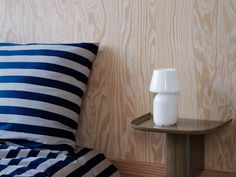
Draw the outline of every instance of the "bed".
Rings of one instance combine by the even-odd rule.
[[[15,145],[1,144],[0,147],[0,177],[18,177],[16,176],[26,177],[32,176],[39,177],[47,177],[51,176],[58,177],[62,177],[66,176],[71,177],[78,177],[82,176],[87,177],[105,177],[109,176],[116,177],[120,177],[119,173],[116,168],[112,165],[110,161],[106,159],[104,155],[95,151],[95,150],[87,148],[77,148],[76,153],[68,154],[57,151],[32,149]]]
[[[79,116],[84,93],[85,93],[91,69],[98,50],[98,43],[80,42],[82,43],[50,44],[26,44],[0,43],[0,150],[0,177],[7,177],[17,176],[26,177],[32,176],[39,177],[55,176],[56,177],[78,177],[82,176],[87,177],[119,177],[120,175],[115,167],[103,154],[99,153],[92,149],[77,146],[76,140]]]

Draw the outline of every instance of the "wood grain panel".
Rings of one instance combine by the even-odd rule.
[[[195,38],[194,42],[195,70],[198,83],[197,88],[198,111],[199,117],[203,117],[207,119],[220,120],[235,119],[236,114],[235,93],[236,76],[235,69],[236,69],[235,50],[236,41],[234,40],[236,32],[235,13],[236,1],[194,1],[194,8],[194,31],[193,31]],[[236,164],[234,152],[235,148],[235,121],[231,125],[218,132],[206,136],[206,141],[205,145],[206,153],[205,164],[208,169],[216,169],[235,171],[235,166]]]
[[[236,171],[236,145],[235,141],[236,133],[236,59],[236,0],[230,0],[101,0],[21,0],[0,0],[0,42],[67,42],[90,41],[100,41],[101,45],[99,54],[93,68],[87,94],[82,107],[78,136],[78,144],[95,148],[111,158],[119,158],[131,161],[138,161],[165,164],[165,135],[156,133],[146,133],[133,130],[130,126],[130,122],[137,117],[148,112],[152,109],[153,94],[148,91],[148,87],[153,69],[161,67],[173,67],[177,68],[182,87],[179,96],[179,113],[181,117],[187,117],[214,120],[226,120],[230,118],[234,119],[233,123],[220,131],[206,136],[206,155],[205,162],[207,168],[215,170]]]

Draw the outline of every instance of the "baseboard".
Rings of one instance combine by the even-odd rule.
[[[161,164],[150,163],[146,162],[134,161],[130,161],[119,159],[110,159],[120,172],[122,177],[166,177],[166,169],[165,165]],[[198,177],[236,177],[236,173],[225,172],[208,170],[204,170],[200,176]]]
[[[206,170],[204,170],[200,176],[201,177],[236,177],[236,173],[225,172],[221,171]]]
[[[118,159],[111,159],[112,163],[117,167],[123,177],[166,177],[166,169],[164,165],[160,164],[149,163],[145,162],[135,161],[129,161]]]

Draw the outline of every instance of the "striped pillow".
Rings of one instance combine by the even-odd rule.
[[[0,43],[0,139],[32,148],[46,148],[56,150],[73,151],[75,147],[75,139],[79,114],[83,95],[85,91],[90,71],[98,49],[98,44],[90,43],[54,44],[22,44]]]

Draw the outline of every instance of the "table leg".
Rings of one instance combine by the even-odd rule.
[[[200,174],[201,172],[204,168],[204,135],[189,135],[171,134],[167,134],[167,176],[170,177],[194,177]]]

